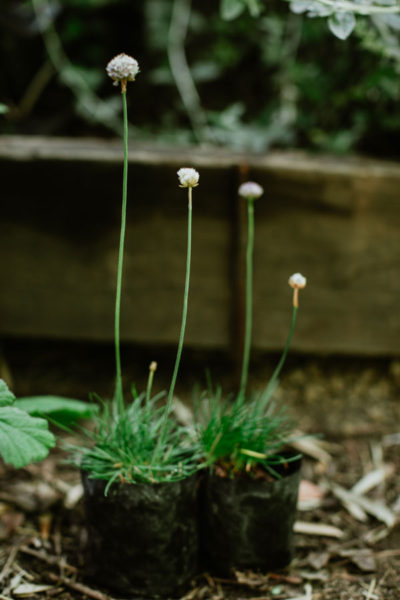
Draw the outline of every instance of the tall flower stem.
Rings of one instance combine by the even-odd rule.
[[[244,399],[247,385],[251,345],[252,331],[253,309],[252,293],[253,291],[253,265],[254,243],[254,198],[248,196],[247,201],[248,229],[246,255],[246,297],[245,320],[245,330],[241,377],[239,391],[239,396]]]
[[[293,306],[291,324],[285,346],[280,359],[269,381],[268,386],[269,389],[273,388],[279,376],[286,359],[289,349],[294,331],[297,317],[298,307],[294,305]]]
[[[299,290],[305,288],[307,280],[301,273],[294,273],[289,279],[288,283],[293,288],[292,315],[290,328],[284,348],[280,359],[262,395],[262,400],[260,406],[265,406],[278,383],[278,378],[286,359],[293,335],[296,323],[299,304]]]
[[[182,352],[186,325],[188,305],[189,287],[190,278],[191,256],[192,230],[192,187],[188,186],[188,218],[187,241],[186,270],[183,306],[181,326],[180,334],[176,358],[172,377],[168,395],[166,407],[164,415],[164,420],[159,439],[155,452],[155,457],[158,456],[160,449],[162,449],[165,435],[167,420],[171,410],[172,403]]]
[[[117,276],[115,311],[115,349],[116,377],[115,398],[118,409],[122,410],[124,406],[123,398],[122,379],[120,348],[120,317],[121,301],[122,283],[123,265],[126,223],[127,201],[128,169],[128,121],[127,110],[126,87],[122,88],[123,118],[123,139],[124,151],[123,174],[122,203],[120,237]]]

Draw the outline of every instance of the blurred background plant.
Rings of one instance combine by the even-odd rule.
[[[123,51],[133,54],[143,66],[143,76],[129,107],[141,129],[130,128],[136,139],[162,142],[216,144],[242,150],[265,151],[271,148],[295,147],[344,153],[352,150],[391,158],[399,154],[400,114],[397,109],[400,92],[400,23],[399,6],[396,0],[367,1],[295,0],[291,3],[281,0],[206,0],[2,0],[0,50],[3,66],[0,76],[0,116],[2,133],[60,135],[114,135],[121,131],[120,103],[103,74],[104,66],[112,55]]]

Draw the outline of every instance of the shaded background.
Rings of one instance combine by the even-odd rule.
[[[312,19],[291,13],[286,2],[279,0],[269,2],[261,16],[254,18],[245,11],[238,19],[222,20],[217,0],[64,0],[56,2],[45,0],[3,0],[0,16],[0,52],[3,67],[0,76],[0,101],[10,108],[1,125],[4,133],[55,135],[114,135],[119,127],[120,104],[104,73],[104,67],[112,56],[123,51],[136,57],[141,67],[140,81],[130,95],[131,119],[136,128],[135,138],[177,143],[211,142],[232,147],[263,151],[272,147],[295,147],[343,153],[352,150],[378,156],[393,157],[399,154],[400,117],[397,110],[400,89],[398,39],[393,33],[378,32],[369,19],[359,17],[354,34],[344,42],[330,34],[325,18]],[[190,76],[182,68],[182,56],[186,53]]]
[[[343,43],[330,34],[324,19],[311,19],[290,13],[286,2],[274,0],[257,19],[244,12],[237,20],[223,20],[215,0],[65,0],[57,3],[44,0],[3,0],[0,15],[0,51],[3,68],[0,73],[0,102],[9,110],[0,116],[1,133],[9,135],[86,137],[113,138],[121,131],[121,98],[103,72],[107,61],[121,50],[136,56],[142,71],[128,96],[131,125],[131,148],[163,144],[172,149],[186,144],[240,151],[240,160],[278,150],[302,149],[312,154],[323,150],[346,158],[352,152],[396,161],[399,154],[400,115],[397,109],[400,89],[399,63],[395,52],[386,57],[381,38],[367,20],[360,18],[354,35]],[[368,331],[376,326],[387,327],[389,341],[397,335],[395,276],[399,254],[397,243],[396,175],[388,184],[377,181],[370,187],[366,166],[354,177],[345,175],[338,187],[309,171],[299,203],[295,180],[286,185],[284,173],[274,189],[275,174],[269,173],[265,181],[283,202],[261,208],[267,233],[258,242],[262,251],[264,240],[273,239],[273,263],[278,266],[281,254],[289,255],[286,241],[296,230],[295,215],[301,213],[306,223],[297,238],[310,241],[300,252],[324,274],[312,283],[330,303],[323,319],[330,320],[336,307],[343,309],[343,291],[360,281],[356,296],[369,298],[365,283],[376,270],[383,304],[359,317],[357,301],[350,295],[355,326]],[[18,240],[9,224],[42,229],[46,220],[53,223],[47,234],[74,246],[74,260],[93,256],[92,240],[101,245],[101,232],[118,223],[119,199],[119,172],[113,171],[114,192],[104,186],[96,192],[96,180],[79,167],[76,178],[68,176],[70,185],[76,180],[76,195],[71,205],[84,207],[85,227],[67,203],[66,185],[58,195],[60,165],[37,165],[33,157],[34,176],[23,177],[25,189],[19,187],[17,162],[3,167],[11,192],[5,193],[8,215],[3,221],[8,252]],[[3,335],[3,376],[8,375],[17,394],[56,392],[84,396],[86,388],[110,395],[114,368],[112,344],[85,339],[78,342],[19,335]],[[186,393],[209,365],[232,386],[238,371],[237,350],[212,347],[204,350],[186,347],[181,372]],[[160,360],[160,384],[167,383],[176,350],[172,344],[149,344],[124,346],[123,356],[126,385],[145,378],[147,361]],[[396,358],[398,354],[391,341],[389,351],[379,348],[377,379],[391,382],[384,393],[391,398],[398,381]],[[309,374],[315,373],[313,361],[330,355],[329,345],[324,347],[324,321],[318,318],[310,332],[323,348],[315,359],[306,351],[290,359],[296,373],[296,363],[310,360]],[[254,354],[255,382],[264,380],[272,370],[279,352],[276,346]],[[228,184],[223,182],[228,213],[237,211],[235,191],[241,177],[255,174],[234,169]],[[335,349],[330,358],[340,374],[348,367],[351,379],[357,380],[360,364],[354,357],[338,358]],[[262,290],[268,286],[268,258],[260,251],[257,259]],[[305,291],[304,312],[309,324],[317,303],[311,287]],[[112,317],[112,243],[108,258],[109,330]],[[14,279],[27,306],[31,303],[28,289],[18,283],[21,270],[14,270]],[[353,241],[358,256],[367,258],[354,266],[346,254]],[[64,203],[58,225],[64,234],[52,229],[58,213],[53,196]],[[85,232],[94,204],[96,232]],[[384,212],[380,210],[378,197],[383,189],[388,194]],[[50,267],[57,273],[57,254],[48,252]],[[274,330],[277,321],[266,305],[265,315]],[[179,292],[182,279],[176,271],[171,279]],[[368,350],[367,370],[371,368],[373,338]],[[329,270],[338,255],[334,278],[330,281]],[[335,238],[334,227],[339,226],[342,238]],[[178,303],[173,306],[174,319],[181,309]],[[116,240],[116,227],[106,240]],[[157,241],[150,239],[148,244],[157,251]],[[352,331],[338,328],[337,337]],[[374,244],[378,232],[381,244],[378,250]],[[306,217],[310,209],[315,227]],[[286,273],[280,284],[286,290]],[[2,291],[3,298],[9,293],[5,284]],[[142,184],[142,204],[147,202]],[[131,237],[130,248],[138,250]],[[380,394],[371,396],[371,406]],[[282,310],[273,299],[272,307]],[[24,205],[18,204],[22,192]]]

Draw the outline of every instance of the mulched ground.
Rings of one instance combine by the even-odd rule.
[[[278,573],[235,573],[230,580],[222,580],[205,573],[200,575],[186,595],[185,600],[262,599],[303,600],[400,600],[400,406],[399,397],[400,363],[389,360],[319,359],[306,357],[289,362],[278,393],[288,404],[302,432],[323,434],[323,440],[313,439],[306,450],[302,473],[301,500],[297,517],[296,556],[290,568]],[[43,462],[18,471],[0,465],[0,600],[20,598],[57,598],[61,600],[91,598],[102,600],[111,597],[108,592],[85,580],[84,563],[85,528],[79,475],[62,461],[62,452],[57,450]],[[24,391],[36,390],[28,368],[22,369],[22,361],[13,371]],[[252,382],[256,387],[269,367],[262,359],[255,367]]]
[[[195,581],[185,599],[262,598],[322,600],[394,600],[400,598],[400,527],[384,524],[388,517],[384,510],[381,519],[365,514],[359,521],[331,491],[332,483],[348,490],[367,473],[384,471],[377,485],[364,496],[389,510],[395,515],[400,516],[399,490],[400,436],[387,436],[378,440],[345,440],[340,444],[328,446],[333,458],[327,464],[307,457],[304,462],[302,494],[301,510],[298,514],[297,527],[307,529],[312,523],[318,528],[296,536],[296,557],[289,569],[279,573],[238,573],[230,580],[222,580],[205,573]],[[18,472],[3,468],[1,473],[0,512],[0,534],[2,546],[0,555],[2,598],[78,598],[87,597],[105,600],[107,592],[85,582],[83,551],[85,540],[84,520],[78,474],[60,462],[59,452],[40,464],[31,466]]]

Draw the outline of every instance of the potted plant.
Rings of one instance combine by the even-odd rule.
[[[115,342],[116,386],[111,405],[104,403],[93,432],[86,432],[91,443],[71,448],[72,459],[82,470],[88,535],[86,572],[97,582],[124,595],[138,594],[142,596],[168,596],[183,590],[198,569],[197,489],[197,473],[199,466],[199,455],[195,441],[190,441],[185,429],[178,426],[169,416],[182,352],[188,303],[191,249],[192,189],[198,185],[199,175],[192,167],[178,170],[179,185],[188,190],[188,241],[182,322],[176,359],[165,406],[159,404],[164,394],[152,395],[152,385],[157,363],[151,363],[146,391],[139,395],[132,386],[132,400],[127,404],[124,399],[121,370],[120,345],[120,312],[127,198],[128,156],[127,83],[134,80],[139,70],[137,61],[126,54],[120,54],[111,60],[107,67],[107,73],[121,89],[124,123],[124,155],[121,228],[118,261],[115,310]]]
[[[227,574],[234,568],[257,568],[268,570],[284,567],[291,561],[293,549],[293,529],[299,484],[301,456],[290,450],[291,423],[284,411],[277,406],[272,397],[280,372],[285,361],[294,329],[298,310],[298,293],[306,284],[306,280],[299,272],[290,277],[289,283],[293,288],[293,309],[290,330],[281,358],[269,382],[262,392],[247,394],[247,388],[252,328],[252,275],[254,240],[254,201],[264,193],[260,185],[248,181],[239,188],[239,194],[247,201],[248,231],[246,258],[246,309],[245,334],[240,385],[237,394],[224,400],[220,388],[213,390],[211,383],[205,396],[200,417],[200,440],[208,470],[203,484],[201,538],[203,558],[208,567],[220,573]],[[204,415],[204,404],[208,409]]]

